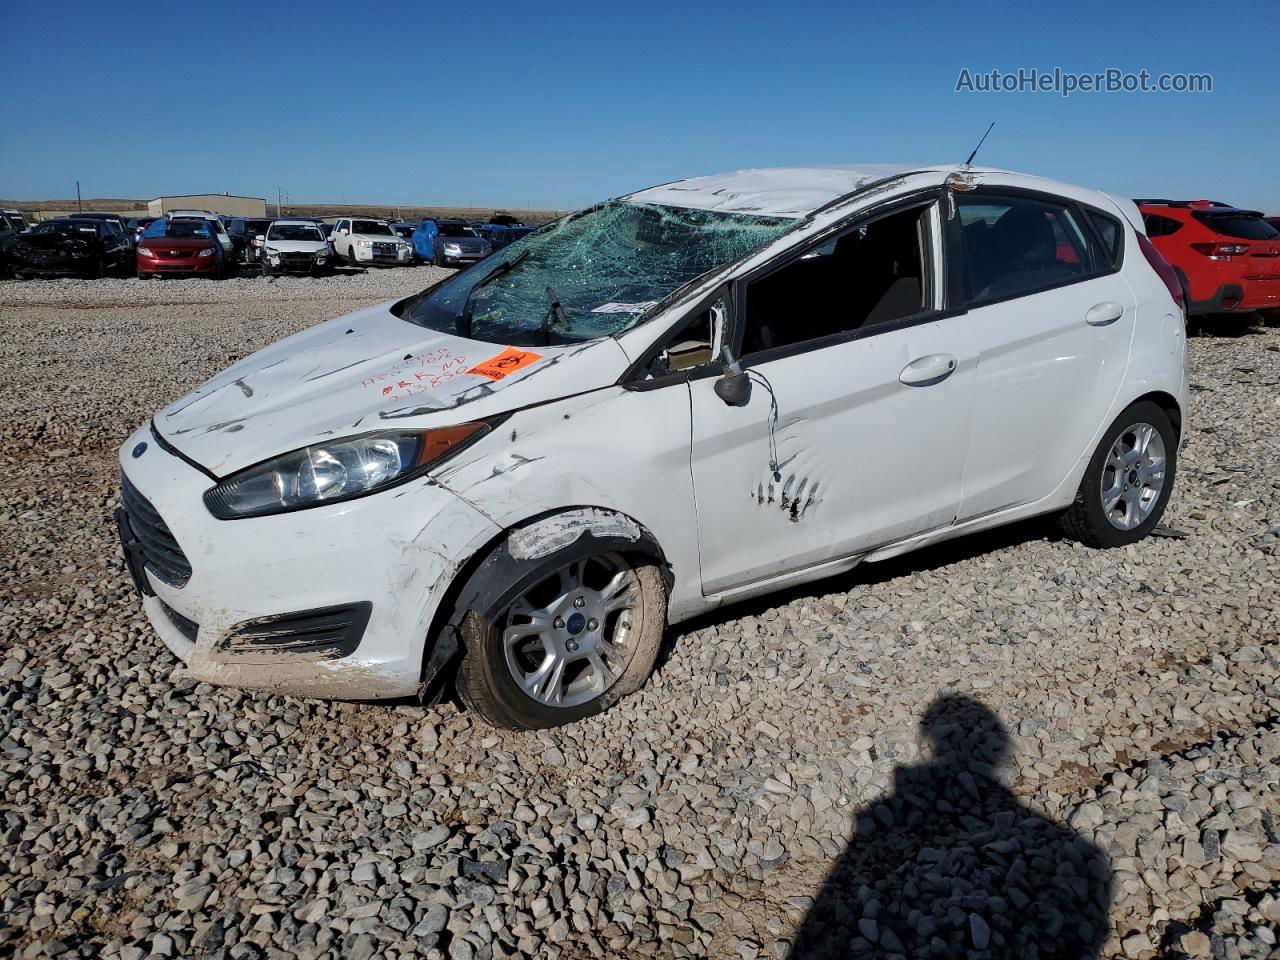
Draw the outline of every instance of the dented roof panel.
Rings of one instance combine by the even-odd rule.
[[[929,170],[953,169],[954,165],[902,164],[873,163],[867,164],[794,167],[760,168],[682,180],[646,189],[624,197],[630,202],[659,204],[688,208],[784,217],[802,217],[839,198],[876,182],[911,173]]]

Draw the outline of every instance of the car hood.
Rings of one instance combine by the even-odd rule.
[[[374,234],[353,234],[348,235],[353,240],[366,240],[375,242],[392,243],[401,243],[403,239],[396,235]]]
[[[97,233],[89,233],[82,236],[68,236],[63,234],[45,233],[43,234],[21,234],[17,236],[22,247],[34,249],[50,249],[69,250],[82,249],[87,246],[97,246]]]
[[[328,248],[328,241],[304,241],[268,240],[263,245],[279,252],[294,253],[315,253],[326,252]]]
[[[444,426],[473,420],[614,384],[630,363],[623,349],[609,337],[581,344],[524,349],[471,340],[422,328],[392,314],[390,301],[304,330],[236,363],[154,417],[157,433],[185,456],[219,476],[317,442],[384,429]]]

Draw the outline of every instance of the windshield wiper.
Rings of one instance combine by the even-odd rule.
[[[553,318],[560,327],[564,327],[564,312],[558,296],[553,288],[549,286],[544,289],[550,305],[548,311],[540,325],[540,331],[543,336],[545,345],[549,346],[551,342],[551,322]]]
[[[517,266],[527,258],[529,251],[526,249],[509,260],[504,261],[479,280],[468,293],[463,303],[460,316],[464,326],[464,335],[467,339],[471,339],[473,315],[472,305],[474,296],[477,292]]]

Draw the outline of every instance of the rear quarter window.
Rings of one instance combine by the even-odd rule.
[[[1103,244],[1103,250],[1106,259],[1112,267],[1118,266],[1121,262],[1123,250],[1123,233],[1120,222],[1115,218],[1096,210],[1089,209],[1087,214],[1091,223]]]
[[[1156,214],[1142,214],[1148,237],[1155,238],[1171,235],[1182,229],[1183,224],[1176,220]]]

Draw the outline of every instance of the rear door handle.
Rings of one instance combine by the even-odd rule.
[[[944,354],[936,354],[919,358],[908,364],[900,373],[900,380],[903,384],[915,386],[926,386],[943,381],[955,371],[957,364],[955,356]]]
[[[1114,322],[1120,319],[1124,312],[1124,307],[1120,304],[1114,302],[1106,301],[1095,305],[1087,311],[1085,319],[1087,323],[1094,326],[1103,326]]]

